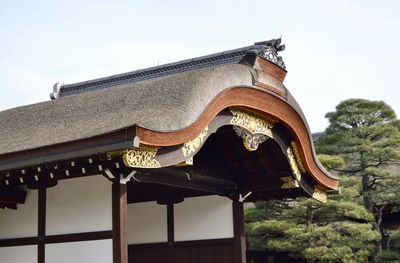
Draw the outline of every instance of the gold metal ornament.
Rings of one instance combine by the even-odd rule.
[[[292,150],[290,146],[287,149],[287,155],[289,159],[289,163],[293,173],[297,181],[300,181],[301,179],[301,173],[299,169]]]
[[[208,127],[204,127],[206,128],[195,138],[184,144],[182,148],[182,152],[184,157],[188,157],[195,153],[201,146],[203,144],[208,133]]]
[[[269,138],[273,138],[272,129],[274,124],[269,121],[240,110],[234,108],[230,108],[231,113],[235,116],[230,120],[230,124],[234,126],[234,130],[239,137],[243,139],[243,143],[247,150],[252,151],[257,150],[258,146]]]
[[[161,166],[159,162],[155,159],[155,157],[157,153],[157,148],[137,148],[139,149],[128,150],[123,156],[123,160],[125,165],[129,167],[136,168],[160,168]]]
[[[238,126],[243,128],[249,131],[250,133],[255,134],[263,134],[271,138],[273,137],[271,129],[273,128],[273,124],[270,122],[266,120],[256,116],[251,115],[248,113],[234,108],[230,108],[231,112],[234,116],[230,123],[232,125]]]
[[[327,200],[327,194],[325,190],[321,187],[317,185],[315,186],[314,187],[314,192],[312,196],[315,199],[321,202],[325,203]]]
[[[293,141],[292,140],[291,145],[297,164],[298,164],[298,167],[302,173],[306,173],[306,171],[303,164],[300,154],[298,150],[298,148],[295,142]]]
[[[287,177],[283,177],[279,178],[283,181],[283,183],[281,187],[283,189],[299,188],[299,185],[297,181],[291,176],[285,176]]]

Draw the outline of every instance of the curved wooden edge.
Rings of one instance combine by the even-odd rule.
[[[318,165],[308,131],[305,124],[295,109],[280,99],[263,91],[250,87],[235,87],[225,90],[213,99],[200,116],[195,123],[179,131],[167,132],[159,132],[150,130],[140,127],[136,127],[136,134],[139,136],[141,143],[153,146],[170,146],[182,144],[195,138],[211,121],[218,113],[229,107],[236,106],[241,106],[256,110],[278,119],[289,130],[293,137],[295,142],[299,148],[299,152],[304,162],[307,172],[324,188],[337,190],[339,186],[339,180],[330,176],[322,171]]]

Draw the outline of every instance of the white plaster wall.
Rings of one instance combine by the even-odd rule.
[[[50,244],[46,245],[45,252],[45,259],[46,263],[86,263],[90,262],[103,263],[109,263],[113,261],[112,252],[112,239],[108,240],[88,241],[80,242],[60,243],[54,244]]]
[[[0,262],[9,263],[37,263],[37,246],[33,245],[34,246],[29,246],[7,247],[0,247]]]
[[[18,204],[17,210],[9,209],[0,209],[0,239],[11,238],[28,237],[33,236],[37,236],[37,231],[38,225],[37,221],[38,205],[38,190],[31,190],[27,189],[27,195],[25,204]]]
[[[145,202],[143,203],[128,204],[128,215],[127,236],[127,240],[128,244],[139,244],[161,242],[167,242],[167,209],[166,205],[159,205],[155,202]]]
[[[185,198],[184,202],[178,204],[174,206],[174,218],[175,240],[177,241],[198,240],[224,238],[231,238],[234,236],[233,229],[233,224],[232,201],[228,198],[217,196],[207,196],[203,197]]]
[[[97,231],[112,230],[112,203],[111,196],[112,186],[111,182],[99,174],[98,176],[93,176],[62,180],[59,181],[57,186],[47,189],[47,196],[46,219],[46,234],[51,235],[73,233]]]

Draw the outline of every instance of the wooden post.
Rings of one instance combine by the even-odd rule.
[[[237,263],[246,263],[246,251],[245,243],[244,220],[244,216],[243,203],[238,201],[238,198],[234,198],[233,203],[233,215],[234,237],[234,262]]]
[[[45,247],[44,238],[46,234],[46,188],[44,187],[39,187],[38,192],[38,247],[37,245],[38,252],[37,250],[38,263],[44,263],[45,261]]]
[[[175,258],[174,253],[175,248],[174,247],[174,243],[175,239],[174,234],[174,205],[171,201],[171,203],[167,203],[167,229],[168,249],[168,257],[166,262],[169,263],[173,263]]]
[[[126,185],[122,184],[118,181],[113,182],[112,189],[112,212],[113,234],[113,263],[128,263],[128,249],[126,237],[127,217],[127,196]]]

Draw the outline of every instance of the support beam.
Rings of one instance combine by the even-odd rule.
[[[134,175],[134,180],[145,183],[156,183],[166,185],[182,187],[182,188],[202,191],[209,192],[220,195],[225,196],[230,196],[234,195],[237,191],[238,187],[234,181],[226,179],[218,178],[210,176],[205,176],[187,172],[182,169],[176,168],[163,168],[161,169],[153,169],[148,172],[139,172]]]
[[[16,187],[13,188],[3,189],[0,190],[0,202],[8,203],[12,203],[23,204],[25,203],[27,193],[26,191]]]
[[[127,193],[125,184],[120,184],[119,180],[113,181],[112,190],[112,212],[113,234],[113,263],[128,263],[128,251],[126,235],[127,219]]]
[[[245,241],[244,222],[243,203],[238,201],[238,198],[234,198],[233,203],[233,215],[234,237],[234,263],[245,263],[246,261],[246,252]]]

